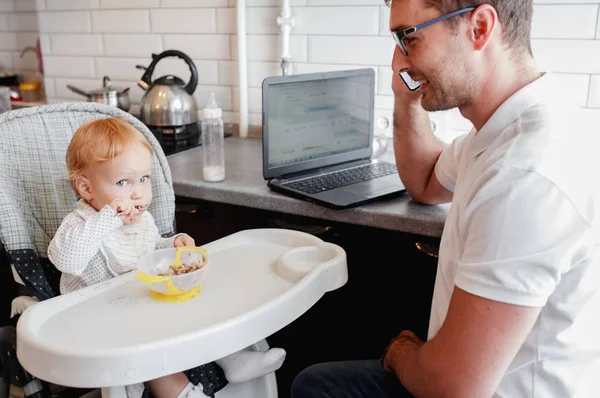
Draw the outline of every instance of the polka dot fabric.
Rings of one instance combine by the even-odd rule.
[[[37,252],[32,249],[23,249],[21,250],[7,250],[11,263],[15,268],[28,289],[37,299],[42,300],[53,297],[59,294],[59,286],[60,274],[47,258],[39,258]]]

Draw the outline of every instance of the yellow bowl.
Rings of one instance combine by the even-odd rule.
[[[184,247],[181,252],[181,265],[193,262],[203,262],[204,266],[198,270],[184,274],[179,275],[159,276],[160,273],[165,273],[173,262],[177,253],[177,248],[173,248],[158,250],[148,254],[140,259],[137,264],[137,277],[149,287],[151,296],[159,301],[176,302],[186,301],[197,296],[200,292],[200,285],[206,277],[208,271],[209,261],[207,257],[207,252],[204,248],[194,247]]]

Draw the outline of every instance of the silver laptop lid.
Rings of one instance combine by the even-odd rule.
[[[375,74],[371,68],[354,70],[268,77],[263,81],[262,96],[263,175],[265,179],[275,178],[284,175],[355,160],[369,158],[372,154]]]

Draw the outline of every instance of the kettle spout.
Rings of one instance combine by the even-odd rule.
[[[139,80],[138,82],[138,86],[143,90],[145,91],[149,88],[149,84],[143,80]]]

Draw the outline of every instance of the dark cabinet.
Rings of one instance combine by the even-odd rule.
[[[197,243],[208,242],[241,230],[255,228],[280,228],[295,229],[312,234],[326,241],[340,245],[347,253],[349,280],[344,287],[324,295],[312,308],[289,325],[267,338],[269,345],[285,348],[288,356],[282,367],[277,373],[279,396],[283,398],[288,397],[292,381],[301,370],[312,364],[329,361],[379,358],[387,342],[405,329],[410,329],[422,338],[426,338],[437,263],[436,253],[439,240],[431,238],[360,226],[338,223],[298,216],[214,203],[193,201],[179,198],[178,203],[194,203],[199,207],[192,213],[178,213],[178,231],[188,233],[196,238]]]

